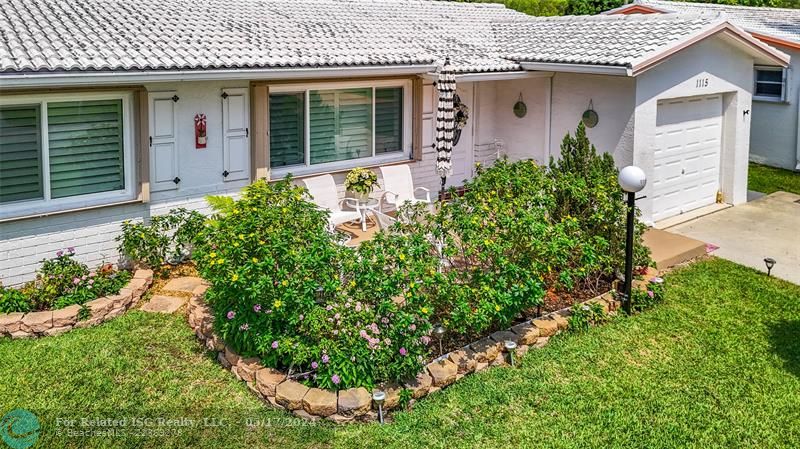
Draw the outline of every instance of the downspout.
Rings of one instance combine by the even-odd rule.
[[[479,99],[477,95],[477,88],[478,82],[473,82],[473,89],[472,96],[474,112],[473,117],[473,125],[471,128],[471,153],[469,157],[469,176],[471,180],[474,171],[475,161],[474,159],[476,142],[475,137],[477,133],[477,127],[480,122],[479,117]]]
[[[800,92],[798,95],[798,99],[795,103],[798,110],[798,118],[796,130],[796,161],[795,170],[800,172],[800,103]]]

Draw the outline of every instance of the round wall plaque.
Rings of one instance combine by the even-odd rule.
[[[514,115],[519,118],[523,118],[527,113],[527,107],[523,100],[521,92],[518,100],[515,104],[513,108]]]
[[[581,119],[583,123],[587,128],[591,128],[595,127],[598,123],[599,119],[598,115],[593,108],[593,103],[591,99],[590,101],[589,108],[584,112]]]

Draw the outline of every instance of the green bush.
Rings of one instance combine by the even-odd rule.
[[[215,329],[235,350],[244,355],[259,356],[266,365],[291,370],[300,380],[326,388],[344,388],[372,385],[379,380],[400,379],[417,372],[421,368],[428,329],[421,311],[395,304],[390,295],[400,287],[393,281],[384,281],[385,290],[381,290],[379,267],[368,263],[364,259],[381,257],[378,243],[372,253],[368,249],[357,251],[338,245],[327,229],[327,213],[308,201],[305,189],[294,186],[288,178],[272,184],[260,180],[245,188],[242,198],[232,205],[226,202],[221,212],[215,215],[201,235],[196,258],[201,275],[213,284],[205,295],[215,314]]]
[[[663,278],[659,277],[655,277],[650,279],[644,288],[633,288],[631,294],[631,304],[633,312],[640,312],[653,306],[663,300],[665,292],[665,282]]]
[[[585,304],[576,304],[572,306],[569,321],[569,330],[576,332],[585,332],[592,326],[602,324],[608,321],[610,317],[605,311],[602,305],[596,302]]]
[[[598,275],[611,276],[623,267],[625,258],[626,208],[623,192],[617,183],[618,172],[613,159],[609,153],[598,154],[597,150],[588,140],[584,125],[580,123],[574,136],[566,135],[561,146],[561,159],[551,159],[549,166],[549,173],[553,183],[554,206],[549,211],[554,221],[575,219],[580,228],[581,239],[602,242],[605,247],[602,251],[597,253],[598,258],[596,262],[600,269]],[[634,264],[639,267],[646,267],[652,264],[649,254],[649,250],[642,242],[642,236],[647,226],[637,219],[634,234]]]
[[[118,293],[132,277],[128,271],[117,271],[110,264],[106,264],[94,272],[90,271],[87,266],[74,259],[74,248],[69,248],[65,250],[58,250],[54,258],[42,261],[42,265],[33,281],[27,283],[18,289],[0,287],[0,313],[25,312],[40,310],[60,309],[74,304],[81,304],[99,297]]]
[[[190,211],[184,208],[172,209],[166,214],[152,217],[148,223],[125,221],[122,225],[122,234],[115,239],[120,242],[119,251],[126,256],[133,262],[144,265],[157,271],[166,263],[180,262],[190,257],[195,239],[204,225],[205,216],[197,211]]]

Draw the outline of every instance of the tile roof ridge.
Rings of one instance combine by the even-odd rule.
[[[756,11],[760,10],[773,11],[779,11],[790,12],[796,14],[800,14],[800,9],[796,8],[788,8],[761,6],[734,5],[732,4],[707,3],[699,2],[677,1],[668,0],[636,0],[631,4],[636,4],[646,6],[651,6],[656,5],[665,6],[669,4],[699,8],[722,9],[734,9],[746,11]]]

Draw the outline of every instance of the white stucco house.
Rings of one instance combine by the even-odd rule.
[[[7,286],[31,278],[40,261],[60,248],[74,247],[83,262],[117,261],[116,238],[123,220],[144,219],[180,206],[206,211],[205,194],[233,194],[255,179],[333,173],[339,184],[350,167],[409,164],[416,185],[436,190],[438,183],[433,146],[436,68],[449,56],[457,73],[457,94],[471,111],[454,152],[453,186],[472,176],[474,163],[498,140],[508,157],[542,162],[559,155],[559,143],[566,133],[574,131],[586,109],[593,108],[599,120],[587,133],[598,149],[611,153],[618,165],[639,164],[650,178],[640,203],[645,221],[654,222],[722,199],[733,204],[745,202],[754,65],[787,67],[791,59],[723,18],[671,15],[535,18],[495,5],[422,0],[195,0],[6,0],[0,18],[4,32],[0,36],[0,278]],[[519,118],[513,111],[516,102],[525,101],[528,113]],[[196,120],[205,118],[205,132],[198,137]]]
[[[768,64],[754,66],[753,107],[751,126],[750,157],[752,161],[787,169],[800,171],[800,9],[795,9],[737,6],[717,4],[678,2],[662,0],[634,0],[634,2],[607,12],[608,14],[701,13],[721,13],[732,23],[744,29],[760,40],[791,56],[791,64],[787,67]]]

